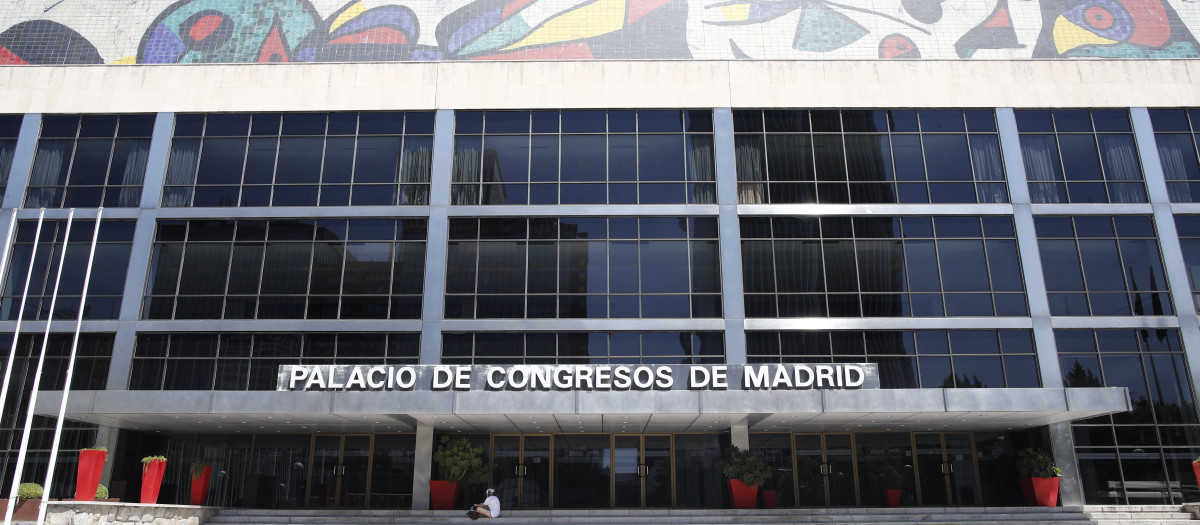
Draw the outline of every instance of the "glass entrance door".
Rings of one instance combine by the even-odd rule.
[[[979,485],[976,475],[971,433],[948,433],[944,434],[918,433],[914,435],[919,482],[921,491],[921,504],[926,505],[974,505],[978,501]]]
[[[550,471],[550,436],[494,436],[493,445],[493,472],[495,477],[497,496],[501,501],[502,508],[543,508],[549,505]]]
[[[314,438],[312,469],[308,494],[308,507],[366,507],[370,463],[371,435],[349,435],[343,436],[319,435]]]
[[[671,507],[671,453],[670,436],[647,435],[643,436],[630,436],[623,435],[614,437],[614,506],[619,507]]]
[[[853,444],[849,434],[798,434],[794,436],[795,474],[795,481],[797,493],[797,506],[805,507],[834,506],[855,506],[857,502]]]
[[[611,434],[558,434],[554,440],[554,508],[611,508],[611,473],[612,469],[611,444]]]

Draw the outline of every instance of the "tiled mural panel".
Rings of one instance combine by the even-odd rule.
[[[1027,59],[1093,57],[1126,58],[1196,58],[1200,51],[1194,32],[1200,32],[1200,2],[1194,0],[703,0],[487,0],[465,1],[399,0],[197,0],[12,0],[0,15],[0,64],[69,64],[434,61],[465,60],[722,59]]]

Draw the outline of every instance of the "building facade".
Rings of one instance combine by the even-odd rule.
[[[25,480],[48,484],[51,498],[73,495],[76,450],[97,445],[110,449],[104,479],[117,496],[136,501],[142,456],[168,457],[162,503],[187,503],[192,463],[214,467],[207,503],[217,506],[427,508],[440,440],[464,437],[482,448],[493,485],[508,508],[724,507],[728,501],[717,460],[735,445],[767,459],[778,506],[881,506],[896,482],[904,505],[1021,505],[1015,461],[1026,447],[1051,451],[1063,473],[1062,503],[1181,503],[1200,494],[1190,464],[1200,451],[1193,363],[1200,353],[1196,270],[1200,265],[1200,105],[1196,7],[1186,2],[731,2],[493,2],[423,3],[187,0],[104,11],[70,0],[52,5],[19,5],[0,16],[0,171],[3,175],[0,328],[8,347],[0,437],[4,491]]]

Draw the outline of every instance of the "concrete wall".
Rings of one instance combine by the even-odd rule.
[[[365,110],[413,109],[783,107],[820,108],[987,107],[1200,107],[1200,61],[1163,60],[1159,61],[1010,61],[999,62],[917,61],[886,62],[748,61],[500,62],[488,63],[251,65],[145,66],[120,67],[86,66],[43,68],[0,66],[0,112],[15,113]]]
[[[822,0],[717,2],[702,0],[453,0],[137,0],[119,3],[89,0],[14,0],[0,15],[0,63],[54,64],[431,61],[489,59],[522,60],[657,59],[1004,59],[1104,57],[1117,58],[1197,58],[1199,46],[1193,34],[1200,29],[1200,5],[1193,0],[1159,0],[1084,2],[1077,0],[857,0],[830,2]]]
[[[148,505],[125,503],[64,501],[60,502],[48,502],[45,525],[201,525],[218,512],[218,508],[212,507],[173,505]]]

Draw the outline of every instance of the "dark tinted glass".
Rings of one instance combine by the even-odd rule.
[[[248,134],[250,119],[250,114],[209,114],[206,119],[205,136],[243,136]]]

